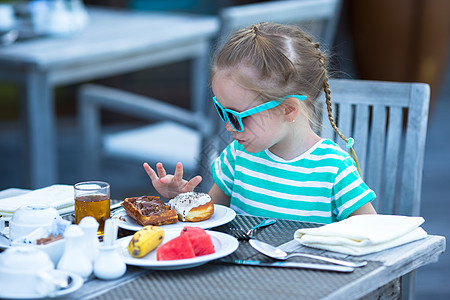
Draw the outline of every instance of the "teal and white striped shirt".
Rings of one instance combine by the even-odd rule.
[[[260,216],[320,223],[330,223],[347,218],[354,211],[375,198],[375,194],[362,180],[356,168],[355,162],[350,156],[331,140],[323,139],[300,156],[288,161],[276,156],[268,150],[257,153],[249,153],[236,141],[232,142],[213,163],[212,170],[214,181],[231,200],[230,205],[232,209],[239,213]]]

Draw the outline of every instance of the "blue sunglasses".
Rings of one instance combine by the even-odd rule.
[[[213,98],[214,103],[217,111],[220,117],[225,124],[228,120],[232,126],[236,131],[240,132],[244,131],[244,127],[242,119],[249,116],[275,107],[279,105],[288,98],[295,98],[301,101],[305,100],[308,96],[300,95],[288,95],[283,97],[264,103],[260,105],[244,111],[242,112],[237,112],[233,110],[229,109],[225,109],[217,100],[215,96]]]

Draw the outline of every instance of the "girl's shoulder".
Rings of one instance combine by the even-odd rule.
[[[347,151],[343,150],[339,145],[329,139],[323,139],[319,147],[316,148],[315,152],[311,154],[317,156],[317,160],[326,161],[326,164],[330,164],[335,166],[342,170],[352,167],[351,168],[355,167],[356,169],[356,164],[354,160]]]
[[[317,143],[317,144],[312,147],[315,149],[311,149],[311,155],[335,155],[344,159],[348,157],[350,157],[348,153],[341,148],[341,147],[331,140],[329,139],[322,139],[322,140]]]

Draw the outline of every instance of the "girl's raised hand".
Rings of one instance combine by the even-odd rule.
[[[144,163],[143,166],[151,180],[154,187],[163,197],[167,199],[171,199],[181,193],[189,192],[193,191],[196,186],[202,181],[202,176],[197,176],[188,181],[183,179],[183,166],[179,161],[176,166],[175,173],[174,175],[167,175],[162,163],[156,163],[157,174],[148,164],[149,163]]]

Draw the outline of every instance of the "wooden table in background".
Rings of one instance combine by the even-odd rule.
[[[189,59],[193,59],[192,93],[193,97],[204,97],[206,92],[210,45],[210,40],[215,37],[219,28],[219,23],[216,17],[196,16],[183,14],[154,12],[138,12],[100,8],[89,8],[90,23],[86,30],[76,35],[65,37],[44,37],[20,41],[14,44],[0,48],[0,80],[19,84],[23,93],[21,105],[21,117],[24,124],[29,172],[29,183],[32,188],[44,187],[58,182],[58,173],[55,128],[54,96],[53,91],[55,87],[108,77]]]

